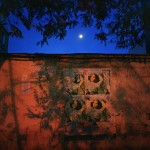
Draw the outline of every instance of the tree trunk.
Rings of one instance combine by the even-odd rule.
[[[146,54],[150,54],[150,0],[141,0],[142,5],[143,9],[143,13],[144,25],[144,34],[145,38],[146,50]]]

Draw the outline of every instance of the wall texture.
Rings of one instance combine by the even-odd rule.
[[[122,149],[150,149],[150,62],[150,56],[132,55],[92,55],[84,54],[82,55],[2,55],[1,59],[0,78],[0,146],[2,150],[19,149],[27,150],[66,149]]]

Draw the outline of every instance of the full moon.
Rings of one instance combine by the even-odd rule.
[[[79,34],[79,38],[82,39],[83,38],[83,34]]]

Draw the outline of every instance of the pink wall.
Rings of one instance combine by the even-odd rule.
[[[93,149],[125,149],[150,148],[150,92],[150,56],[139,56],[105,55],[48,55],[50,56],[42,55],[15,55],[10,59],[6,59],[1,66],[0,73],[0,145],[1,149],[22,149],[29,150],[38,149],[42,150],[49,149]],[[72,92],[76,86],[73,80],[75,71],[79,75],[83,75],[83,86],[85,91],[88,87],[88,76],[93,73],[102,75],[104,81],[109,93],[102,93],[98,92],[94,94],[81,94]],[[70,101],[77,100],[81,102],[84,111],[73,110],[70,106]],[[99,100],[103,106],[99,109],[90,108],[91,104],[93,100]],[[100,116],[97,121],[93,118],[92,112]],[[103,77],[104,72],[107,72],[107,77]],[[90,83],[89,90],[92,85]],[[69,88],[71,92],[67,92]],[[83,112],[86,115],[83,117]],[[87,118],[87,113],[90,118]]]

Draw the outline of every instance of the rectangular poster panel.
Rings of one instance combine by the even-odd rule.
[[[78,68],[74,69],[65,69],[64,72],[64,84],[66,91],[72,95],[85,95],[110,94],[110,70],[105,68],[99,69],[87,69]]]
[[[104,68],[95,68],[97,69],[92,68],[86,69],[78,68],[75,68],[71,69],[65,69],[63,72],[63,79],[64,87],[67,95],[68,94],[69,95],[69,99],[66,106],[66,116],[68,124],[70,124],[74,130],[80,130],[78,129],[85,130],[87,125],[88,127],[89,128],[93,128],[98,127],[99,122],[106,122],[108,121],[109,113],[107,106],[109,102],[109,96],[111,92],[110,89],[110,69]]]

